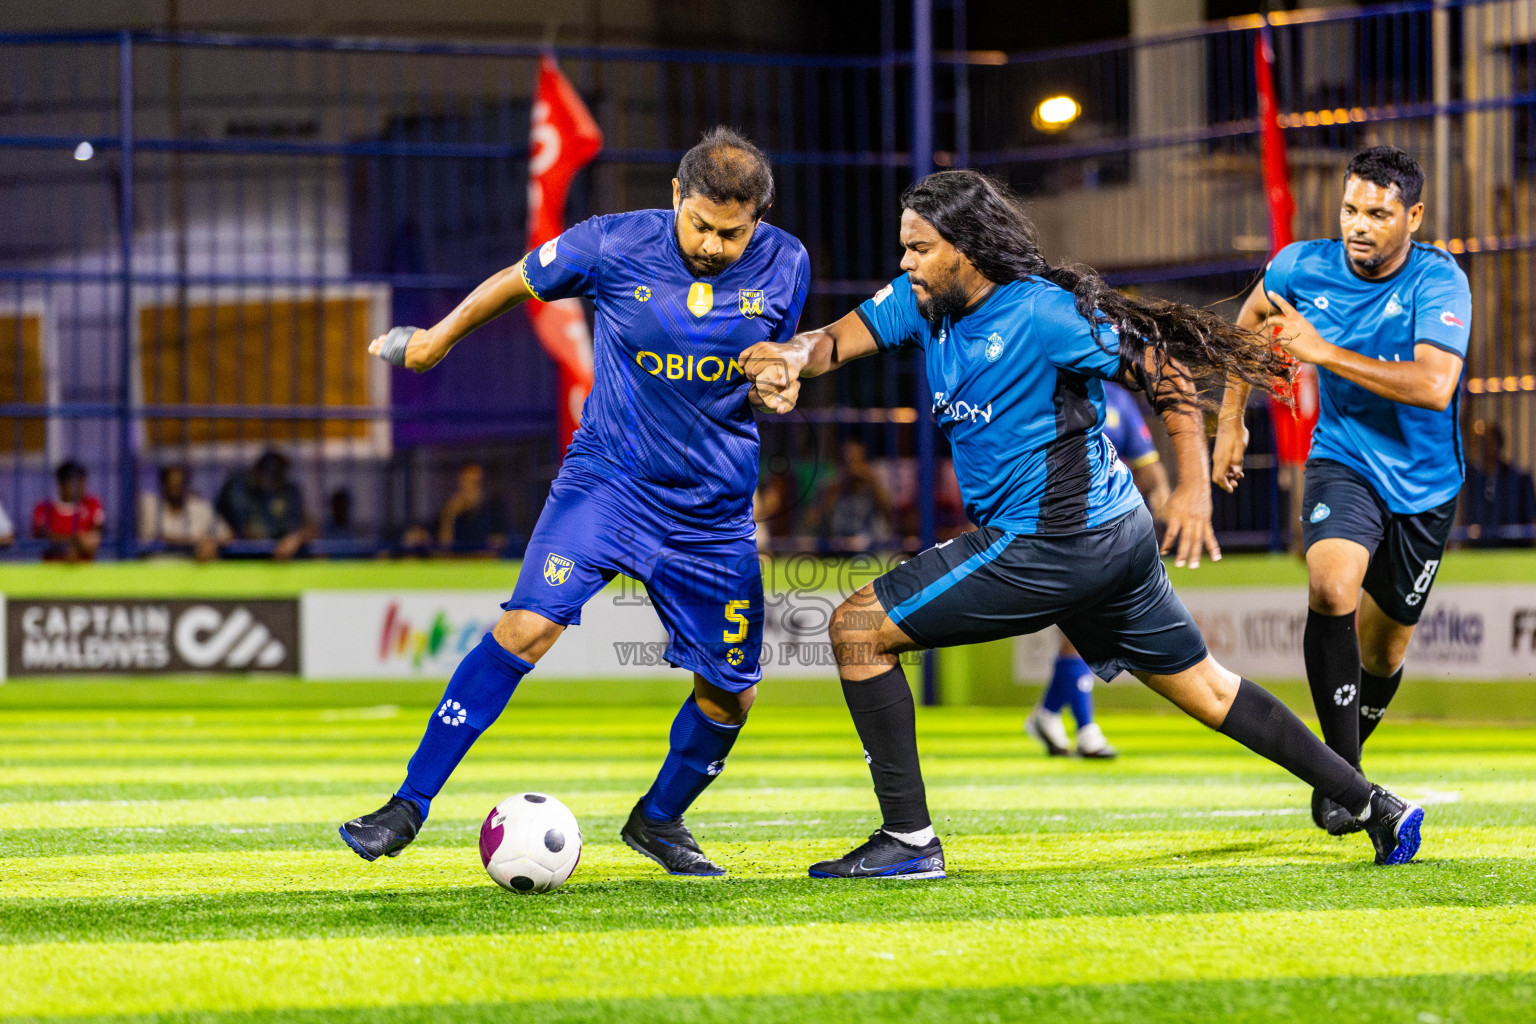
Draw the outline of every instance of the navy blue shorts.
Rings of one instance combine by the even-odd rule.
[[[1457,499],[1420,513],[1393,513],[1366,478],[1349,466],[1327,459],[1310,459],[1305,465],[1302,516],[1303,551],[1323,539],[1339,538],[1354,541],[1367,549],[1371,556],[1362,587],[1390,618],[1404,625],[1417,625],[1440,564],[1455,519]]]
[[[927,550],[874,581],[873,588],[888,616],[915,642],[925,647],[944,647],[990,641],[1037,631],[1057,624],[1098,676],[1108,681],[1124,671],[1170,676],[1196,665],[1207,656],[1206,645],[1192,617],[1175,594],[1160,559],[1151,515],[1142,507],[1100,527],[1068,535],[1025,535],[984,527]]]
[[[761,569],[753,535],[736,536],[683,523],[642,501],[620,477],[608,478],[567,463],[555,481],[529,543],[515,591],[503,609],[526,609],[563,625],[579,624],[582,606],[619,573],[641,581],[671,640],[664,657],[674,666],[694,671],[722,689],[737,693],[759,683],[763,619],[763,593]]]

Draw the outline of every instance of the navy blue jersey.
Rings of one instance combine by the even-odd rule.
[[[1096,334],[1076,308],[1073,294],[1037,277],[1003,284],[957,320],[932,325],[920,315],[907,276],[903,274],[856,310],[883,351],[916,344],[924,352],[934,415],[949,439],[967,516],[977,524],[1019,534],[1067,534],[1098,526],[1141,506],[1130,474],[1103,435],[1106,407],[1103,381],[1120,376],[1119,338],[1106,327]]]
[[[1104,433],[1121,459],[1134,470],[1158,461],[1160,457],[1136,399],[1130,392],[1118,384],[1106,383],[1104,387],[1106,403]]]
[[[566,459],[606,476],[623,475],[641,499],[686,520],[752,532],[751,499],[758,471],[759,439],[738,354],[757,341],[785,341],[793,335],[807,296],[810,275],[807,251],[793,235],[760,223],[742,256],[714,278],[696,278],[683,261],[676,245],[673,210],[647,210],[591,218],[569,229],[523,259],[523,275],[530,292],[543,301],[579,296],[595,302],[594,385]]]
[[[1366,280],[1354,272],[1341,239],[1321,239],[1288,245],[1275,255],[1265,273],[1265,288],[1282,296],[1332,344],[1379,360],[1412,361],[1416,344],[1428,344],[1466,358],[1471,320],[1471,296],[1465,275],[1444,250],[1415,242],[1406,264],[1388,279]],[[1350,466],[1366,478],[1394,513],[1413,514],[1437,507],[1457,496],[1462,484],[1464,464],[1458,427],[1458,403],[1454,398],[1447,410],[1438,411],[1393,402],[1318,366],[1320,412],[1310,454]]]

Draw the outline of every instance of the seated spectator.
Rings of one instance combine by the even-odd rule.
[[[8,547],[14,542],[14,528],[3,504],[0,502],[0,549]]]
[[[251,470],[232,474],[221,490],[215,506],[240,541],[271,541],[271,557],[279,561],[293,558],[306,543],[314,538],[317,530],[305,514],[302,494],[298,486],[288,479],[289,460],[274,449],[261,455]]]
[[[183,465],[167,465],[159,471],[159,494],[147,492],[140,496],[137,529],[139,543],[149,553],[165,553],[191,555],[201,562],[215,558],[221,545],[232,538],[230,527],[215,513],[211,502],[188,489],[188,470]]]
[[[395,546],[396,553],[403,557],[428,557],[434,554],[435,538],[434,531],[418,522],[405,528]]]
[[[1512,466],[1504,457],[1505,436],[1501,425],[1496,422],[1480,420],[1474,423],[1461,505],[1463,520],[1467,528],[1469,547],[1522,546],[1530,544],[1530,538],[1519,528],[1528,528],[1536,523],[1536,487],[1531,474]]]
[[[338,488],[330,497],[328,518],[321,531],[321,537],[326,540],[347,541],[355,539],[355,532],[352,520],[352,497],[349,488]]]
[[[479,463],[471,462],[463,465],[459,470],[457,488],[444,504],[438,516],[437,541],[440,550],[460,553],[493,555],[501,552],[508,540],[505,515],[498,502],[487,497],[484,488],[484,469]]]
[[[96,557],[101,543],[104,512],[99,500],[85,491],[87,472],[82,464],[69,459],[57,468],[56,477],[59,494],[58,499],[45,499],[35,506],[32,517],[32,537],[46,541],[42,559],[50,561],[91,561]]]
[[[824,491],[820,505],[810,513],[811,526],[820,528],[829,550],[836,553],[853,553],[867,551],[889,540],[891,504],[887,489],[867,457],[867,449],[862,442],[850,439],[844,442],[842,470]]]

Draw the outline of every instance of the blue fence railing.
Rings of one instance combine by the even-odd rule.
[[[519,257],[525,230],[528,112],[539,46],[151,33],[0,35],[8,73],[0,91],[0,333],[0,499],[17,522],[52,489],[51,469],[66,457],[83,461],[108,508],[111,548],[135,552],[135,507],[164,464],[185,464],[195,489],[209,496],[269,446],[287,453],[316,526],[344,491],[354,519],[332,527],[385,549],[432,519],[462,462],[482,462],[514,536],[530,528],[553,469],[553,374],[520,316],[490,325],[474,351],[419,379],[362,357],[359,341],[392,323],[434,320],[480,279]],[[1259,269],[1268,247],[1252,68],[1256,17],[1186,31],[1029,53],[936,52],[932,41],[866,58],[562,46],[555,52],[607,135],[605,152],[578,180],[567,217],[666,203],[676,160],[707,126],[737,124],[774,157],[781,200],[770,218],[806,242],[816,275],[806,323],[835,319],[897,272],[897,198],[917,167],[972,165],[1005,178],[1028,198],[1051,256],[1095,264],[1116,284],[1228,309]],[[1470,274],[1477,312],[1462,404],[1477,454],[1529,468],[1536,459],[1536,264],[1536,198],[1536,43],[1528,10],[1514,0],[1466,0],[1277,12],[1269,17],[1301,237],[1332,234],[1341,165],[1357,147],[1388,141],[1418,154],[1430,177],[1424,237],[1443,242]],[[894,499],[884,543],[906,545],[943,527],[944,448],[927,421],[919,366],[896,359],[868,361],[809,384],[800,416],[764,423],[764,476],[787,507],[771,521],[774,544],[794,548],[826,544],[808,524],[845,440],[858,440],[881,468]],[[1227,543],[1282,547],[1292,532],[1285,488],[1254,410],[1255,460],[1245,493],[1217,509]],[[1041,99],[1066,92],[1082,115],[1064,130],[1047,132],[1032,117]]]

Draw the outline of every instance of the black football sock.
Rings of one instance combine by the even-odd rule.
[[[1354,612],[1332,617],[1309,609],[1303,640],[1304,661],[1314,705],[1326,744],[1351,764],[1358,764],[1360,742],[1359,713],[1359,685],[1361,666]]]
[[[1314,733],[1273,694],[1244,678],[1219,731],[1284,768],[1355,815],[1362,813],[1369,803],[1372,786],[1357,769],[1318,739]]]
[[[883,816],[883,828],[889,832],[914,833],[930,826],[915,736],[915,703],[900,664],[872,679],[854,682],[842,679],[842,689],[864,749]]]
[[[1360,675],[1360,696],[1359,741],[1362,746],[1379,724],[1400,685],[1402,677],[1402,667],[1388,677],[1375,676],[1362,669]]]

